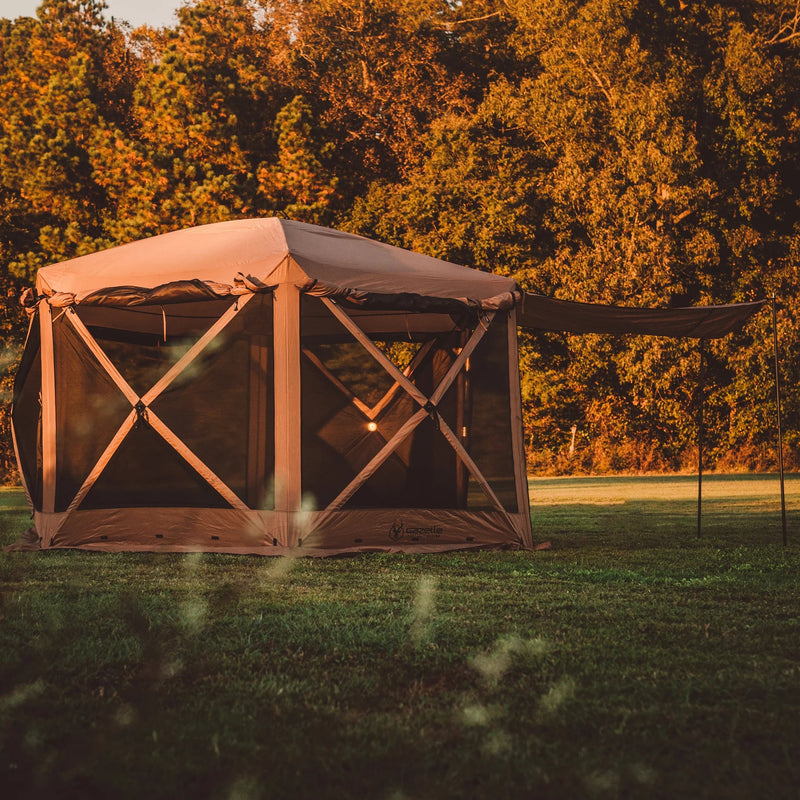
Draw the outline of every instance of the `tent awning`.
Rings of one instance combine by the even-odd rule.
[[[654,335],[673,337],[715,338],[724,336],[743,324],[750,316],[762,308],[766,300],[736,304],[662,309],[623,307],[565,301],[525,292],[517,314],[517,324],[522,327],[581,334],[590,333]]]

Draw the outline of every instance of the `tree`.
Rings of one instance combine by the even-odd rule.
[[[526,268],[534,258],[536,233],[532,212],[536,206],[534,173],[536,166],[529,153],[515,145],[513,137],[493,129],[493,119],[476,115],[471,117],[444,116],[436,120],[424,140],[426,155],[417,168],[408,171],[405,180],[394,183],[375,182],[365,197],[356,202],[347,224],[350,229],[437,257],[504,274],[516,273]]]
[[[28,280],[37,266],[73,255],[83,249],[90,249],[99,232],[98,215],[105,202],[102,191],[93,181],[88,151],[92,134],[99,121],[100,78],[104,47],[104,23],[100,15],[103,5],[92,0],[44,0],[37,20],[26,18],[15,24],[4,22],[2,34],[2,71],[0,75],[0,200],[3,204],[0,242],[13,272]]]
[[[312,110],[327,138],[335,143],[343,197],[347,203],[364,190],[372,179],[394,179],[418,157],[420,141],[430,121],[440,113],[464,108],[466,82],[459,71],[445,27],[434,23],[442,17],[453,14],[445,0],[287,0],[280,3],[260,1],[274,27],[277,43],[282,32],[282,46],[276,44],[273,68],[312,104]]]
[[[105,23],[98,0],[44,0],[36,19],[0,20],[0,298],[30,278],[38,265],[183,226],[279,212],[302,220],[338,226],[460,263],[513,275],[523,288],[567,299],[662,306],[795,296],[800,289],[800,131],[796,100],[800,71],[797,7],[789,0],[695,3],[669,0],[196,0],[181,7],[177,26],[158,30]],[[524,423],[539,466],[559,469],[679,466],[693,459],[698,354],[694,342],[534,333],[522,339]],[[709,455],[755,464],[770,456],[768,319],[762,314],[729,341],[707,346]],[[799,447],[800,366],[785,360],[788,442]],[[779,303],[779,324],[785,347],[794,348],[800,325],[790,302]],[[24,322],[6,297],[4,322],[17,345]],[[572,426],[578,426],[575,459],[565,457]]]
[[[95,175],[108,193],[110,201],[105,226],[110,237],[119,242],[187,226],[215,222],[239,216],[257,215],[266,209],[259,199],[256,167],[274,152],[274,141],[268,133],[282,97],[265,65],[265,31],[260,29],[246,0],[206,0],[179,9],[179,27],[146,38],[148,60],[133,94],[128,126],[105,123],[98,128],[92,152]]]
[[[302,96],[294,97],[278,114],[274,125],[278,148],[277,160],[274,165],[262,164],[257,172],[259,190],[267,207],[285,213],[292,219],[320,224],[330,220],[330,207],[338,180],[326,170],[317,154],[323,158],[329,157],[332,147],[320,148],[312,131],[311,108]]]

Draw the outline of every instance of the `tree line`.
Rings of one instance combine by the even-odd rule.
[[[0,326],[3,332],[0,473],[14,473],[8,414],[12,380],[26,325],[16,297],[40,266],[177,228],[272,213],[339,228],[477,268],[513,275],[524,289],[570,300],[665,307],[777,297],[787,451],[791,462],[800,452],[796,302],[800,280],[800,2],[792,0],[352,0],[188,0],[171,28],[155,29],[108,18],[102,0],[43,0],[35,18],[0,19]],[[543,471],[694,468],[699,364],[697,342],[670,339],[529,333],[522,336],[521,361],[525,430],[531,468]],[[707,467],[766,468],[774,463],[775,439],[770,316],[760,312],[742,331],[706,346]]]

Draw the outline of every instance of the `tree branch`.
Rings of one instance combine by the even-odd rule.
[[[779,22],[779,29],[771,38],[767,40],[766,44],[770,45],[787,43],[800,37],[800,0],[796,0],[794,12],[791,17],[786,17],[790,12],[782,12]]]
[[[591,67],[577,48],[573,48],[569,51],[577,56],[583,66],[593,79],[611,106],[615,105],[610,90],[610,82],[606,80],[605,83],[598,72]]]
[[[494,17],[501,16],[503,12],[499,10],[494,12],[481,16],[457,20],[447,21],[440,23],[437,27],[449,29],[456,25],[460,25],[487,20]]]

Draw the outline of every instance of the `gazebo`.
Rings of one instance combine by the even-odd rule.
[[[32,322],[14,391],[13,426],[18,459],[41,547],[320,555],[364,551],[432,551],[485,547],[528,548],[532,546],[522,434],[516,326],[565,330],[719,337],[742,323],[761,303],[670,310],[626,309],[565,302],[522,292],[511,278],[474,270],[343,232],[277,218],[232,221],[172,232],[42,268],[28,302]]]

